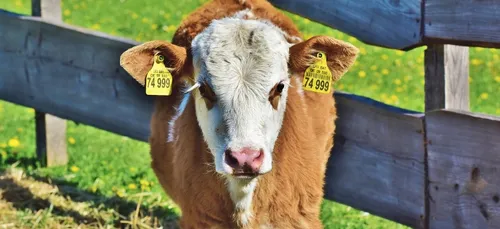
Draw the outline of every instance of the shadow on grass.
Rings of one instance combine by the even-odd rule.
[[[27,188],[23,187],[19,185],[11,178],[4,179],[0,179],[0,189],[4,190],[1,195],[2,199],[6,201],[11,203],[13,207],[19,210],[26,210],[28,209],[34,212],[45,209],[51,208],[52,203],[48,200],[44,199],[34,196],[32,192]],[[96,219],[95,219],[81,215],[79,212],[72,210],[64,209],[58,206],[52,206],[52,210],[51,213],[61,216],[68,216],[74,219],[74,222],[81,224],[87,224],[96,223]]]
[[[177,223],[178,216],[174,211],[161,205],[151,204],[147,206],[136,201],[129,200],[115,196],[110,197],[89,192],[78,188],[76,183],[60,179],[49,178],[33,174],[30,174],[28,178],[14,179],[12,175],[8,175],[10,169],[6,169],[14,162],[18,168],[38,168],[38,163],[35,158],[24,158],[20,157],[5,160],[0,163],[0,200],[6,201],[12,204],[13,207],[19,211],[23,211],[30,210],[34,212],[51,208],[51,214],[56,216],[71,217],[74,223],[88,225],[110,225],[120,228],[128,228],[129,225],[134,224],[139,226],[139,228],[150,228],[156,225],[161,225],[165,228],[178,228]],[[73,205],[85,205],[85,214],[81,213],[81,206],[75,208],[80,210],[73,210],[69,207],[63,206],[68,204]],[[54,203],[54,198],[48,198],[52,195],[62,200],[58,203]],[[30,182],[41,184],[40,187],[32,188],[37,185],[26,184]],[[40,192],[44,194],[40,198]]]
[[[92,207],[97,208],[102,207],[110,209],[113,209],[122,216],[128,216],[135,212],[136,212],[138,203],[135,201],[130,201],[116,196],[108,197],[100,195],[76,188],[77,184],[73,182],[69,182],[62,179],[57,179],[44,177],[36,175],[31,175],[32,178],[38,181],[51,184],[57,186],[61,195],[70,197],[72,201],[81,202],[92,203]],[[159,206],[153,206],[147,208],[141,207],[140,212],[141,215],[148,215],[154,217],[161,218],[162,221],[166,221],[170,224],[178,219],[175,211]]]

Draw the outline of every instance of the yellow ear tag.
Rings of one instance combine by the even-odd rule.
[[[167,96],[171,95],[172,89],[172,83],[173,77],[164,64],[164,56],[157,54],[155,54],[153,67],[151,69],[148,73],[146,79],[146,95],[154,95]]]
[[[304,90],[316,92],[321,93],[330,93],[332,85],[332,75],[327,65],[327,61],[326,56],[323,52],[319,52],[317,55],[318,60],[313,64],[307,68],[304,74],[303,87]]]

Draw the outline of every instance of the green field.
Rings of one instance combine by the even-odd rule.
[[[160,216],[176,217],[180,212],[163,192],[149,166],[150,161],[147,144],[90,127],[69,121],[67,134],[70,159],[69,165],[52,168],[40,168],[35,159],[34,110],[5,102],[0,102],[0,170],[5,170],[10,167],[18,167],[37,180],[60,185],[59,193],[67,194],[72,197],[71,203],[87,203],[91,205],[85,212],[108,212],[107,218],[99,221],[103,225],[115,225],[122,220],[133,220],[139,218],[145,222]],[[370,97],[385,103],[413,110],[424,111],[424,85],[423,48],[405,52],[369,46],[347,35],[297,16],[289,14],[306,36],[319,35],[329,35],[352,43],[360,48],[360,56],[356,64],[336,85],[336,89]],[[138,0],[63,0],[63,16],[66,23],[141,41],[157,39],[169,40],[181,19],[205,1],[183,0],[178,1],[150,0],[145,2]],[[493,49],[472,48],[471,52],[470,80],[471,86],[471,111],[500,115],[500,100],[496,99],[500,92],[500,51]],[[50,204],[41,205],[36,203],[12,204],[4,197],[0,202],[0,226],[14,224],[18,227],[50,228],[56,225],[73,225],[86,222],[75,219],[67,210],[55,208],[60,205],[73,206],[65,202],[50,202],[56,207],[52,208]],[[337,203],[325,201],[322,206],[322,219],[327,229],[356,229],[361,228],[378,229],[407,228],[400,225]],[[1,0],[0,8],[19,13],[30,14],[31,0]],[[4,183],[11,178],[0,178],[0,197],[3,189],[12,188]],[[139,217],[133,215],[137,201],[144,211]],[[143,199],[136,194],[146,195]],[[40,200],[48,196],[41,195]]]

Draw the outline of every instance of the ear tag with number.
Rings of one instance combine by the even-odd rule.
[[[329,68],[328,68],[326,56],[323,52],[319,52],[317,55],[318,60],[315,63],[308,67],[304,73],[303,88],[304,90],[316,92],[321,93],[328,93],[331,91],[332,75]]]
[[[164,64],[164,56],[157,54],[155,54],[153,67],[151,69],[148,73],[146,79],[146,95],[154,95],[167,96],[171,95],[172,89],[172,83],[173,77]]]

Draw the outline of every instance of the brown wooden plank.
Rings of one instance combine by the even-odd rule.
[[[68,119],[141,140],[147,141],[149,134],[149,122],[153,107],[153,98],[146,96],[143,88],[119,66],[119,57],[123,52],[137,43],[126,39],[112,37],[105,34],[54,22],[47,22],[39,18],[0,13],[0,31],[10,31],[0,35],[0,99],[26,106],[32,107],[42,112],[46,112],[61,118]]]
[[[42,163],[42,165],[50,166],[54,166],[67,164],[68,160],[66,138],[66,124],[65,120],[59,118],[36,110],[35,113],[35,125],[44,125],[42,126],[36,126],[37,147],[36,149],[38,158]],[[61,5],[61,0],[32,0],[32,15],[44,18],[46,20],[61,22],[62,20]],[[38,120],[36,119],[44,119],[44,121]]]
[[[465,110],[469,110],[469,84],[468,80],[469,74],[469,48],[460,46],[450,45],[430,45],[425,51],[425,110],[428,111],[444,108]]]
[[[366,43],[389,48],[407,50],[421,45],[421,0],[407,0],[403,1],[385,0],[365,0],[361,1],[345,0],[326,1],[324,0],[269,0],[272,4],[279,8],[299,15],[339,30],[352,36]]]
[[[428,143],[429,178],[430,190],[430,228],[449,229],[467,229],[500,228],[500,205],[499,201],[500,193],[500,118],[456,111],[436,111],[426,114],[426,124]]]
[[[424,166],[423,123],[421,115],[405,113],[397,110],[391,110],[379,103],[368,104],[357,96],[347,96],[338,93],[336,97],[339,118],[336,123],[337,127],[334,149],[328,163],[325,191],[325,198],[330,199],[415,228],[423,228],[424,218]]]
[[[425,0],[425,16],[424,27],[425,41],[433,43],[444,43],[462,45],[487,47],[496,48],[500,48],[500,1],[496,0]]]

